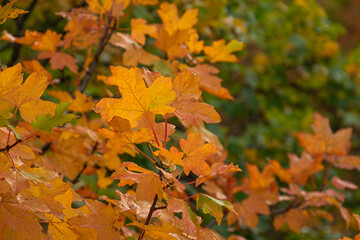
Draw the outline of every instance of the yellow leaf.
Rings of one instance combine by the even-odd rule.
[[[225,41],[226,40],[222,39],[212,43],[212,46],[205,46],[204,49],[205,54],[209,57],[209,59],[212,63],[215,62],[237,62],[237,59],[238,60],[236,56],[231,53],[242,50],[244,46],[244,43],[236,40],[235,39],[225,45]]]
[[[135,40],[142,45],[144,45],[146,40],[145,35],[146,34],[150,35],[150,36],[156,33],[157,30],[155,26],[150,25],[146,25],[146,20],[139,18],[133,19],[135,18],[131,19],[131,37]]]
[[[122,95],[121,99],[104,98],[98,103],[94,109],[94,111],[100,113],[101,117],[106,121],[110,121],[115,116],[119,116],[125,119],[129,120],[131,128],[136,127],[143,115],[149,112],[156,114],[164,114],[173,112],[175,110],[168,105],[175,97],[175,92],[171,90],[172,86],[171,79],[169,78],[161,77],[157,78],[149,88],[146,88],[141,71],[137,68],[128,69],[121,67],[111,67],[112,74],[114,75],[107,80],[108,84],[113,84],[118,86],[119,90]]]
[[[187,10],[181,18],[179,18],[177,9],[176,4],[170,4],[166,2],[164,2],[160,5],[160,9],[157,11],[164,25],[165,29],[169,35],[170,36],[172,36],[176,31],[181,30],[186,30],[190,29],[196,24],[197,20],[198,9],[191,9]]]

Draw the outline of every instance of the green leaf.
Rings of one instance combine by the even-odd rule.
[[[234,39],[227,44],[227,48],[232,52],[239,51],[243,49],[244,47],[244,43],[242,42],[240,42],[235,39]]]
[[[2,116],[0,116],[0,127],[5,126],[7,126],[9,123],[7,119]]]
[[[62,102],[57,105],[55,112],[55,114],[53,117],[51,114],[47,114],[39,116],[32,123],[33,128],[36,129],[50,133],[52,129],[52,128],[57,126],[62,125],[70,121],[77,116],[70,114],[64,114],[64,113],[70,104],[66,102]]]
[[[2,116],[0,116],[0,127],[5,126],[14,133],[15,136],[17,140],[21,140],[22,139],[21,135],[18,134],[15,130],[13,126],[9,123],[7,119]]]
[[[223,212],[222,207],[226,207],[228,210],[233,211],[233,205],[229,202],[216,199],[205,194],[200,193],[197,198],[196,203],[196,207],[197,209],[201,208],[202,209],[204,213],[209,214],[216,218],[218,225],[220,225],[223,217]]]

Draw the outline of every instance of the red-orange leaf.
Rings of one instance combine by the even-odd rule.
[[[111,176],[112,179],[117,179],[121,180],[118,186],[122,186],[128,184],[133,184],[134,182],[138,183],[136,191],[136,196],[137,200],[142,201],[140,200],[152,201],[156,193],[159,199],[162,199],[163,190],[161,182],[158,175],[151,171],[147,170],[141,173],[136,173],[132,171],[144,171],[145,169],[139,167],[133,163],[125,163],[120,165]],[[126,170],[126,167],[128,167],[131,171]]]
[[[119,218],[118,213],[112,208],[111,204],[106,205],[98,201],[90,200],[85,200],[87,205],[90,210],[92,214],[75,217],[69,219],[69,222],[72,224],[82,228],[87,227],[95,228],[98,232],[98,239],[121,240],[122,236],[120,232],[121,222],[123,222]]]
[[[333,134],[329,123],[329,119],[322,117],[319,113],[314,113],[314,121],[312,127],[314,133],[313,135],[306,133],[300,133],[296,134],[300,145],[306,149],[306,151],[313,155],[318,154],[324,154],[340,156],[345,156],[349,152],[351,144],[350,140],[352,129],[348,128],[340,130]]]
[[[205,161],[206,159],[213,155],[217,153],[217,149],[210,143],[202,145],[201,144],[202,141],[199,133],[190,133],[186,140],[180,138],[180,144],[181,148],[186,155],[183,160],[184,172],[187,176],[191,171],[198,176],[204,176],[210,174],[210,169],[209,165]]]

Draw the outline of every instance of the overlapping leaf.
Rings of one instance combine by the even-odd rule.
[[[171,90],[172,86],[171,79],[159,76],[149,88],[146,88],[141,71],[137,68],[128,69],[121,67],[110,67],[113,75],[107,81],[108,84],[117,85],[123,98],[119,99],[103,98],[96,106],[94,110],[99,113],[105,121],[110,121],[115,115],[123,118],[129,120],[131,127],[136,127],[143,115],[150,112],[156,114],[164,114],[173,112],[175,110],[168,105],[175,97],[175,92]]]

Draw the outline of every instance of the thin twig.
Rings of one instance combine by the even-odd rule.
[[[87,162],[85,162],[82,168],[78,173],[74,179],[72,181],[73,185],[74,184],[78,182],[80,177],[86,168],[87,166]],[[92,148],[92,150],[90,154],[89,155],[89,156],[95,153],[95,152],[97,148],[99,143],[97,141]]]
[[[324,177],[323,181],[319,187],[318,189],[319,191],[323,191],[328,181],[329,176],[331,168],[331,165],[330,164],[326,162],[325,164],[326,164]]]
[[[14,147],[21,142],[23,141],[21,140],[17,140],[16,142],[11,145],[8,145],[3,148],[0,148],[0,152],[6,152],[10,150],[10,149]]]
[[[45,144],[41,147],[41,151],[40,155],[44,155],[47,150],[50,149],[50,148],[52,144],[52,142],[49,142]]]
[[[157,209],[155,206],[158,200],[158,198],[157,194],[155,194],[152,205],[151,206],[145,222],[144,225],[148,225],[149,224],[153,214]],[[143,237],[145,233],[145,230],[143,229],[141,229],[138,239],[139,240],[141,240]]]
[[[303,202],[296,196],[295,196],[296,198],[292,201],[291,202],[287,207],[280,209],[270,209],[270,215],[274,216],[277,215],[285,213],[291,209],[299,207]]]
[[[75,99],[75,96],[72,90],[71,85],[67,77],[65,76],[64,69],[61,70],[62,75],[62,79],[63,79],[68,89],[68,92],[72,98],[73,99]]]
[[[84,92],[94,71],[96,65],[98,61],[100,56],[111,36],[116,26],[116,21],[112,24],[114,24],[111,30],[109,35],[109,28],[113,18],[112,17],[112,10],[111,8],[107,22],[105,27],[103,36],[100,41],[96,52],[94,56],[93,60],[90,66],[89,71],[87,71],[84,79],[80,88],[80,92]]]

